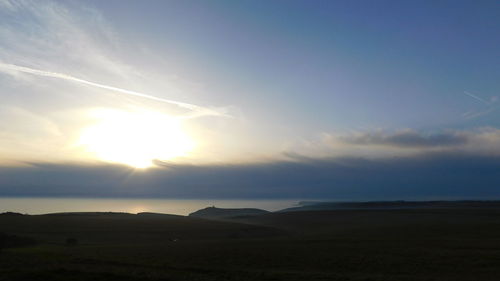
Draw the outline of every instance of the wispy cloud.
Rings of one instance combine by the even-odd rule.
[[[483,105],[485,106],[485,108],[478,110],[474,110],[468,111],[463,114],[463,117],[467,119],[473,119],[482,116],[487,115],[497,110],[498,108],[497,104],[496,103],[498,99],[498,97],[496,96],[492,96],[489,100],[489,101],[482,98],[476,95],[470,93],[464,90],[464,94],[478,101]]]
[[[215,110],[191,104],[157,97],[155,96],[137,92],[120,88],[102,84],[97,83],[90,81],[78,78],[65,74],[40,70],[11,64],[1,63],[0,61],[0,70],[5,72],[10,73],[10,71],[16,71],[35,75],[55,78],[83,84],[103,89],[109,90],[123,94],[144,98],[152,100],[172,104],[193,111],[194,115],[189,116],[202,116],[206,115],[221,116],[228,117],[228,115]]]
[[[209,115],[214,116],[228,116],[220,107],[216,108],[197,105],[185,101],[182,94],[191,92],[187,83],[180,83],[179,78],[165,70],[165,73],[150,73],[149,69],[142,69],[129,63],[130,52],[135,50],[134,43],[121,37],[106,21],[98,11],[75,2],[61,2],[45,0],[36,1],[22,0],[17,1],[3,0],[0,3],[0,71],[24,79],[26,75],[18,75],[22,73],[55,78],[78,83],[123,94],[175,105],[191,111],[181,117],[189,118]],[[131,84],[136,85],[142,90],[129,90]],[[159,88],[149,89],[150,84],[162,84]],[[162,93],[152,95],[144,92]]]
[[[413,130],[408,129],[399,131],[393,133],[377,132],[360,133],[347,136],[340,136],[339,140],[344,143],[356,145],[378,145],[399,147],[416,148],[448,147],[466,144],[468,140],[468,136],[457,132],[449,132],[434,134],[423,134]]]
[[[406,129],[394,131],[385,131],[381,130],[353,132],[344,134],[332,134],[326,133],[321,135],[320,138],[304,142],[288,147],[285,151],[285,156],[295,155],[294,160],[299,155],[306,157],[348,157],[379,158],[422,155],[427,153],[448,152],[462,153],[474,155],[500,155],[500,130],[489,127],[466,130],[446,130],[431,133],[427,132],[421,132],[410,129]]]
[[[228,107],[198,105],[203,90],[198,81],[191,81],[191,77],[181,77],[173,69],[160,64],[148,65],[156,54],[152,52],[142,53],[141,43],[128,36],[124,37],[96,10],[86,3],[71,1],[66,2],[46,0],[33,1],[27,0],[0,0],[0,93],[1,101],[0,116],[0,165],[23,160],[56,162],[69,161],[85,161],[87,156],[72,145],[77,142],[82,129],[95,121],[87,113],[96,108],[114,108],[122,110],[149,109],[187,120],[186,125],[194,127],[203,122],[231,122],[229,118],[205,119],[196,118],[203,116],[227,117]],[[54,134],[33,130],[32,124],[50,124],[58,134]]]
[[[466,91],[464,91],[465,94],[487,105],[491,105],[489,104],[491,103],[481,98]]]
[[[3,0],[0,6],[0,57],[3,61],[21,65],[40,66],[39,68],[77,69],[110,74],[126,77],[136,74],[134,69],[129,65],[120,61],[113,53],[119,46],[120,40],[102,18],[98,12],[88,8],[84,9],[77,6],[71,7],[52,1],[26,1],[22,0],[16,1]]]

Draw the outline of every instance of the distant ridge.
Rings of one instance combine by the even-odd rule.
[[[69,216],[74,217],[81,216],[90,217],[94,216],[101,217],[105,216],[106,217],[120,217],[120,216],[124,217],[131,216],[129,217],[138,216],[163,217],[182,217],[179,215],[169,214],[149,212],[140,212],[136,214],[132,213],[124,212],[61,212],[59,213],[53,213],[43,214],[46,216]]]
[[[15,212],[9,212],[11,211],[7,212],[0,213],[0,216],[23,216],[23,214]]]
[[[441,200],[439,201],[378,201],[356,202],[315,202],[309,201],[299,202],[300,207],[287,208],[277,212],[313,211],[318,210],[350,210],[361,209],[359,210],[368,209],[408,209],[431,208],[500,208],[500,201],[463,200],[455,201],[447,201]]]
[[[43,215],[50,216],[98,216],[109,215],[114,216],[121,215],[119,216],[135,215],[135,214],[124,212],[60,212],[58,213],[51,213],[45,214]]]
[[[269,213],[269,211],[253,208],[218,208],[214,207],[208,207],[194,212],[189,214],[190,217],[194,217],[212,219],[220,219],[237,217],[261,215]]]

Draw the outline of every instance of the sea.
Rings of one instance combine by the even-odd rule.
[[[7,212],[14,212],[33,215],[42,214],[70,212],[119,212],[134,213],[149,212],[182,215],[187,215],[192,212],[206,207],[213,206],[221,208],[257,208],[270,211],[276,211],[287,208],[298,206],[299,200],[241,200],[225,199],[221,200],[203,199],[128,199],[88,198],[34,198],[0,197],[0,213]]]

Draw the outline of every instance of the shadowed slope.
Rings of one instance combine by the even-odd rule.
[[[103,244],[132,243],[164,243],[175,239],[190,240],[239,238],[245,237],[250,238],[276,236],[282,232],[268,227],[250,225],[232,222],[211,221],[190,217],[161,214],[140,214],[136,215],[125,213],[60,213],[56,214],[25,216],[0,216],[0,232],[28,236],[35,236],[40,240],[53,243],[62,243],[69,237],[74,237],[81,243]]]
[[[270,212],[264,210],[252,208],[224,208],[209,207],[202,209],[189,214],[190,217],[194,217],[210,219],[226,219],[236,217],[256,216],[266,214]]]

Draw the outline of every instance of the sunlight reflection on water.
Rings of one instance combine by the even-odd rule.
[[[201,199],[197,200],[187,199],[112,199],[90,198],[0,198],[0,213],[9,211],[27,214],[42,214],[62,212],[126,212],[130,213],[149,212],[165,213],[169,214],[186,215],[196,210],[210,206],[214,206],[222,208],[257,208],[271,211],[275,211],[295,206],[299,200],[219,200]]]

